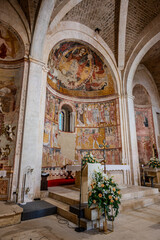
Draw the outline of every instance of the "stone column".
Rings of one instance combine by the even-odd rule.
[[[24,116],[26,97],[27,84],[28,76],[28,70],[29,66],[28,57],[26,57],[25,59],[24,57],[23,70],[22,88],[21,91],[20,104],[19,115],[18,124],[17,135],[15,152],[14,169],[12,182],[11,193],[11,200],[13,200],[13,192],[17,192],[17,189],[19,177],[19,172],[20,162],[21,152],[22,140],[23,130]]]
[[[129,130],[128,113],[127,104],[127,100],[126,96],[122,94],[122,95],[119,96],[119,100],[120,116],[121,131],[122,149],[122,164],[127,165],[129,165],[131,169],[131,163],[130,146]],[[132,184],[131,173],[131,171],[125,171],[124,174],[124,184]]]
[[[28,82],[28,86],[27,93],[25,114],[23,135],[22,146],[21,160],[20,173],[19,187],[18,191],[19,193],[18,198],[21,202],[24,194],[25,196],[24,201],[28,201],[38,197],[40,197],[41,168],[42,162],[42,153],[43,139],[44,117],[45,104],[46,88],[46,70],[44,67],[44,63],[30,57],[30,62]],[[30,191],[25,195],[24,192],[28,186]],[[24,183],[25,173],[26,175],[26,184],[24,190]],[[28,170],[33,169],[33,172]]]
[[[134,97],[129,95],[127,96],[128,108],[129,125],[130,143],[130,147],[131,159],[131,163],[132,181],[134,185],[136,185],[140,184],[140,178],[139,161],[138,149],[137,142],[136,125],[135,119],[134,102]]]

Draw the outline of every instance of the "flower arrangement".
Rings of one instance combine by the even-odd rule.
[[[82,166],[83,166],[87,163],[97,163],[99,162],[95,159],[97,158],[94,158],[92,154],[88,153],[82,158]]]
[[[158,168],[160,168],[160,162],[158,158],[154,157],[152,157],[148,163],[149,167]]]
[[[112,217],[114,218],[118,215],[121,196],[120,190],[117,185],[113,180],[112,178],[108,178],[108,180],[101,172],[97,172],[95,171],[93,175],[92,183],[89,189],[88,206],[89,207],[91,207],[93,203],[94,204],[103,212],[105,210],[108,218],[108,220],[111,215],[111,210],[113,211],[112,214],[113,214]]]

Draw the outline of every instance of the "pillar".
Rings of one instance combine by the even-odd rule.
[[[140,178],[139,161],[138,149],[137,142],[136,125],[135,119],[134,102],[134,96],[132,96],[128,95],[127,97],[128,109],[129,125],[130,143],[131,162],[132,176],[132,181],[134,185],[136,185],[140,184]]]
[[[30,57],[30,63],[28,79],[28,83],[26,103],[24,123],[23,136],[22,142],[21,161],[19,180],[18,193],[18,200],[22,202],[23,196],[23,191],[28,187],[29,192],[25,196],[24,201],[29,201],[41,196],[40,195],[41,170],[42,160],[43,135],[44,122],[45,102],[46,92],[46,88],[47,70],[45,67],[43,62],[37,60]],[[26,173],[26,185],[24,190],[24,177]],[[28,173],[28,169],[33,169],[33,172]]]

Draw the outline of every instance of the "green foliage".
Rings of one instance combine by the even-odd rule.
[[[98,161],[91,155],[93,154],[87,153],[82,159],[82,166],[83,166],[87,163],[98,163]]]
[[[117,185],[113,180],[112,178],[108,178],[108,180],[101,172],[97,172],[95,171],[93,175],[92,182],[92,183],[89,189],[88,206],[91,207],[93,203],[94,204],[98,206],[97,207],[102,210],[103,212],[105,208],[108,218],[109,218],[111,210],[112,208],[114,212],[114,216],[112,217],[116,217],[119,212],[119,208],[120,202],[121,197],[120,190]]]
[[[148,163],[149,167],[156,168],[160,168],[160,163],[159,159],[158,159],[155,157],[153,157],[153,159],[152,157]]]

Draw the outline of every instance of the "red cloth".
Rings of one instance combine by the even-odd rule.
[[[48,183],[48,187],[57,186],[61,185],[65,185],[74,184],[75,182],[75,178],[73,179],[59,179],[49,180]]]

